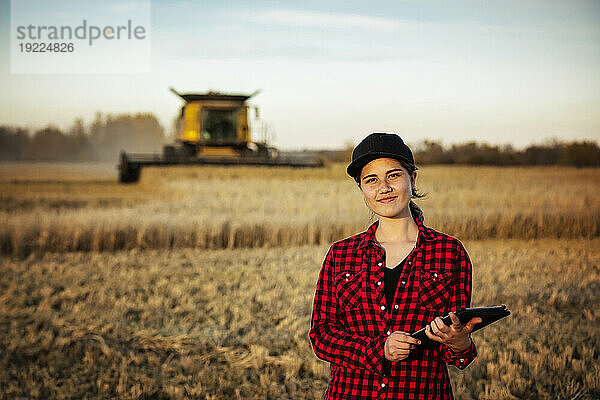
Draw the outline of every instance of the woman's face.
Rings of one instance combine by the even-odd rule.
[[[416,171],[413,171],[412,175],[404,168],[398,160],[390,158],[379,158],[370,162],[363,167],[360,176],[359,185],[363,194],[367,206],[376,214],[382,217],[393,218],[398,218],[410,216],[409,205],[411,198],[412,190],[416,177]]]

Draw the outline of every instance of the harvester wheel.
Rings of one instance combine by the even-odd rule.
[[[127,163],[120,166],[119,181],[121,183],[134,183],[139,181],[140,174],[141,170],[140,166],[136,164]]]

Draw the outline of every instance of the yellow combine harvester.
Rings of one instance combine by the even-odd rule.
[[[269,146],[265,140],[253,142],[248,115],[249,105],[245,102],[258,92],[248,95],[239,95],[210,92],[202,94],[195,93],[181,94],[171,88],[171,91],[185,101],[177,125],[177,138],[175,144],[164,146],[162,154],[150,154],[128,153],[120,151],[119,182],[128,183],[138,182],[142,168],[146,166],[197,165],[207,164],[218,165],[252,165],[310,167],[321,167],[324,163],[313,154],[304,153],[300,154],[281,154],[274,148]]]

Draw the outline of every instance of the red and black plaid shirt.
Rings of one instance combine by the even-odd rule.
[[[399,330],[411,333],[420,329],[437,317],[470,305],[471,289],[471,262],[462,244],[456,239],[425,226],[417,219],[419,233],[415,248],[408,256],[398,284],[392,307],[388,309],[383,289],[385,261],[385,251],[373,242],[378,220],[364,232],[333,244],[329,250],[318,278],[309,337],[316,355],[323,360],[330,362],[331,380],[324,399],[453,399],[452,391],[446,365],[451,364],[462,370],[478,355],[474,343],[463,353],[455,353],[445,345],[437,343],[429,348],[420,346],[412,350],[408,358],[397,362],[388,361],[384,356],[384,343],[389,333]]]

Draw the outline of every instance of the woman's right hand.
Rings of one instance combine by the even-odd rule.
[[[409,355],[411,350],[421,343],[418,339],[412,337],[409,333],[401,331],[395,331],[389,335],[384,344],[384,350],[385,358],[391,361],[397,362],[406,359]]]

